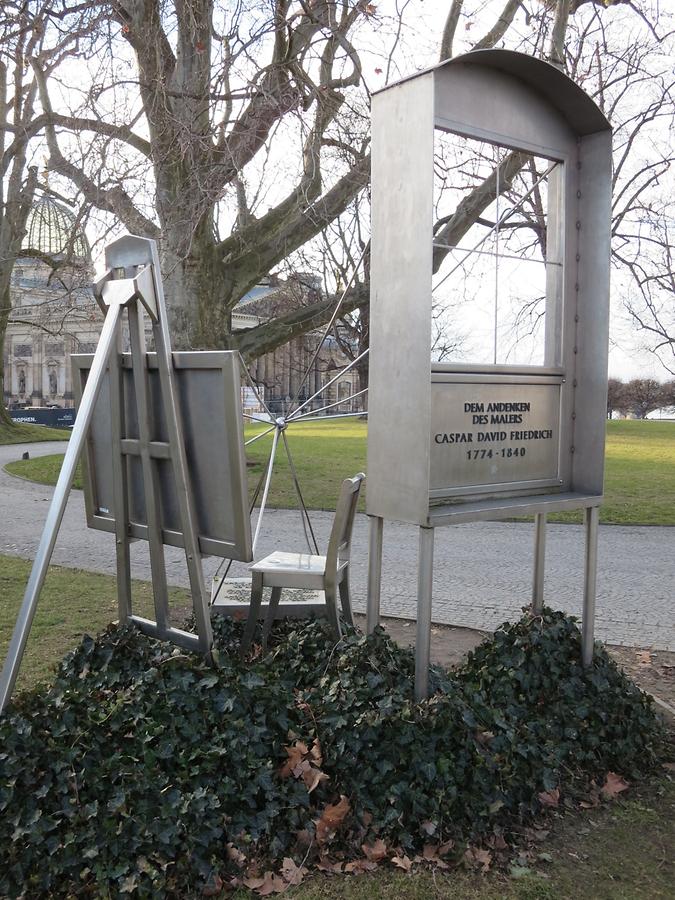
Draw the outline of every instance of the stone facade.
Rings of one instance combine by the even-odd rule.
[[[12,313],[5,340],[5,404],[9,408],[56,406],[70,407],[74,406],[70,358],[71,353],[91,353],[95,351],[103,320],[91,288],[93,273],[89,245],[72,212],[63,204],[45,195],[36,204],[30,215],[22,247],[27,256],[17,259],[12,278]],[[311,333],[296,339],[255,361],[250,368],[250,374],[274,415],[288,412],[290,401],[297,396],[301,403],[320,390],[320,395],[308,405],[314,410],[340,400],[345,402],[330,412],[343,413],[364,410],[363,398],[349,399],[358,392],[359,379],[356,370],[348,371],[326,390],[322,390],[349,361],[334,336],[330,334],[312,364],[321,333]],[[271,276],[266,282],[252,289],[240,302],[234,311],[232,321],[234,330],[254,327],[298,304],[305,304],[319,298],[319,287],[310,276],[284,280]]]
[[[45,196],[37,202],[30,215],[22,248],[27,255],[18,259],[14,267],[11,286],[12,310],[5,341],[5,404],[10,408],[37,406],[73,407],[70,353],[94,351],[101,328],[102,317],[91,291],[92,272],[90,251],[87,241],[72,212],[63,204]]]

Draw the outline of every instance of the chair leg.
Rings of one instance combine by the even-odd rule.
[[[341,639],[341,630],[339,616],[337,606],[337,597],[335,587],[329,588],[325,586],[324,590],[326,602],[327,614],[327,618],[337,640]]]
[[[251,599],[250,600],[249,611],[241,647],[241,656],[244,657],[249,653],[256,627],[260,614],[262,598],[263,582],[263,578],[262,573],[254,573],[252,579]]]
[[[278,587],[273,587],[272,589],[270,602],[268,608],[263,628],[262,642],[263,650],[267,650],[267,644],[270,632],[278,610],[282,588]]]
[[[353,627],[355,626],[351,604],[349,581],[348,575],[347,574],[339,584],[339,591],[342,609],[343,620]]]

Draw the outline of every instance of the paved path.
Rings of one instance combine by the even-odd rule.
[[[433,619],[437,622],[492,631],[502,621],[516,617],[530,598],[533,539],[533,525],[518,523],[473,523],[436,530]],[[616,526],[600,526],[596,635],[611,643],[675,650],[675,528]],[[0,552],[32,559],[37,546],[53,489],[12,478],[1,467],[28,449],[32,456],[64,451],[63,443],[0,446]],[[546,603],[580,616],[583,572],[583,531],[580,526],[549,525],[547,538]],[[417,530],[409,525],[385,523],[382,604],[383,614],[415,618]],[[114,573],[114,549],[111,535],[86,528],[82,495],[76,491],[71,495],[53,558],[56,564]],[[260,555],[276,549],[305,550],[298,512],[280,510],[267,513],[260,539]],[[364,611],[367,558],[367,517],[359,515],[355,527],[353,550],[353,586],[355,610]],[[165,549],[170,583],[188,583],[181,550]],[[151,578],[146,545],[139,541],[131,546],[134,577]],[[313,513],[312,518],[320,545],[325,546],[332,519],[331,513]],[[209,581],[219,562],[205,559],[205,570]],[[230,575],[244,575],[247,567],[237,563]]]

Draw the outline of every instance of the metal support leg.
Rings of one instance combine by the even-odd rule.
[[[428,696],[428,684],[430,657],[430,643],[432,606],[433,570],[434,528],[421,527],[419,531],[418,588],[417,607],[417,622],[415,668],[415,700],[420,701]]]
[[[584,513],[585,537],[585,561],[583,611],[582,624],[582,662],[585,668],[590,666],[593,660],[596,587],[598,530],[599,518],[599,506],[587,508]]]
[[[4,709],[12,694],[39,598],[68,499],[76,468],[82,452],[90,423],[110,354],[116,347],[117,329],[122,308],[117,302],[109,307],[103,326],[97,349],[83,393],[76,420],[66,451],[24,596],[0,678],[0,713]]]
[[[541,613],[544,601],[545,548],[546,546],[546,513],[539,513],[535,515],[535,533],[534,556],[533,578],[532,595],[532,609],[535,614]]]
[[[133,613],[131,578],[131,565],[128,526],[129,521],[127,475],[127,460],[122,453],[122,439],[126,434],[126,416],[123,402],[122,369],[120,363],[120,354],[122,350],[120,338],[120,329],[118,329],[117,348],[109,357],[110,405],[111,422],[119,423],[118,427],[113,429],[112,440],[112,471],[113,507],[115,514],[116,564],[119,623],[129,620]]]
[[[380,622],[381,581],[383,534],[383,517],[369,516],[369,545],[367,591],[367,609],[366,630],[369,635]]]
[[[262,601],[263,585],[263,574],[254,572],[252,575],[252,583],[251,596],[247,620],[245,628],[240,651],[242,658],[246,657],[251,648],[256,628],[260,615]]]
[[[268,641],[270,633],[277,615],[282,591],[282,587],[272,587],[271,596],[263,626],[262,639],[262,647],[265,652],[267,649]]]

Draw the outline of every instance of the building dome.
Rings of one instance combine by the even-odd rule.
[[[57,258],[69,257],[74,263],[89,264],[91,260],[89,244],[82,228],[78,226],[75,215],[64,205],[47,196],[43,196],[33,205],[27,220],[27,231],[22,243],[22,250],[33,251]]]

